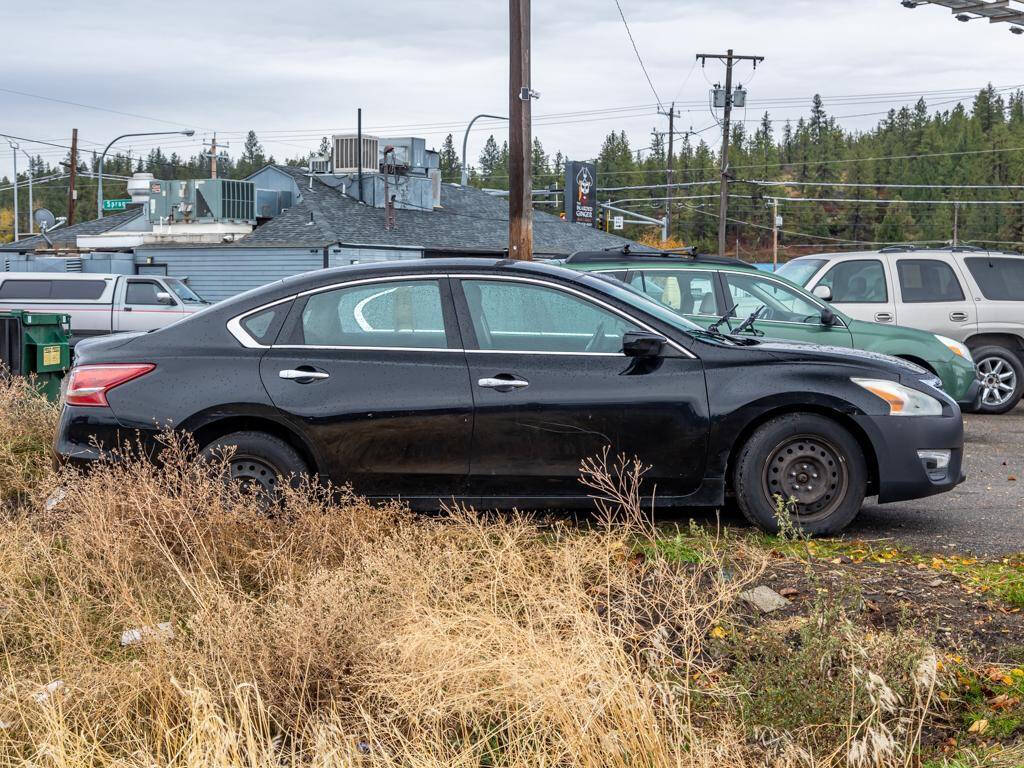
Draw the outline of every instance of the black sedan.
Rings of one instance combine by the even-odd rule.
[[[610,446],[612,453],[638,457],[651,467],[646,477],[656,505],[719,506],[732,493],[748,520],[774,531],[781,507],[808,533],[838,532],[854,518],[867,494],[887,502],[941,493],[960,483],[963,433],[960,410],[932,375],[901,360],[844,349],[766,342],[703,330],[621,283],[540,263],[453,258],[356,266],[302,274],[225,301],[162,330],[82,342],[68,385],[54,451],[64,460],[84,465],[110,456],[103,449],[131,440],[155,447],[160,427],[191,432],[206,455],[233,449],[232,475],[267,489],[307,473],[373,497],[399,497],[420,508],[456,498],[484,507],[563,507],[590,503],[578,479],[580,461]]]

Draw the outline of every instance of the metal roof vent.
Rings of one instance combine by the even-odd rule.
[[[309,172],[315,174],[326,174],[331,172],[331,158],[323,155],[317,155],[310,158],[309,163]]]
[[[338,174],[351,173],[357,173],[361,170],[365,173],[375,173],[379,171],[378,161],[379,141],[378,137],[362,135],[362,153],[360,158],[359,149],[359,137],[354,134],[333,136],[334,148],[334,172]],[[360,160],[362,167],[360,170]]]

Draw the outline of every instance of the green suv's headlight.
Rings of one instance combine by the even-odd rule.
[[[969,349],[966,345],[951,338],[935,334],[936,339],[956,355],[961,357],[973,364],[973,359]]]
[[[939,400],[927,394],[892,381],[860,378],[854,377],[850,380],[888,403],[890,415],[899,416],[934,416],[942,414],[942,406]]]

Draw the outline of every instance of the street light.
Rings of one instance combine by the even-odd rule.
[[[103,200],[103,169],[104,159],[106,154],[114,143],[124,138],[135,137],[165,135],[182,135],[190,137],[196,133],[193,129],[181,131],[168,131],[124,134],[116,137],[107,145],[100,157],[98,167],[97,213],[97,218],[103,218],[102,204]]]
[[[468,136],[471,129],[476,120],[480,118],[488,118],[500,120],[508,120],[507,117],[488,114],[479,114],[472,119],[466,129],[462,149],[462,163],[461,182],[462,186],[468,185],[469,176],[469,172],[467,164],[467,146]]]

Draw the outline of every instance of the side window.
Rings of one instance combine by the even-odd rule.
[[[106,287],[105,281],[101,280],[55,280],[52,285],[50,299],[73,300],[98,300],[103,293]]]
[[[1009,257],[966,257],[965,262],[985,298],[991,300],[1010,300],[1019,301],[1024,300],[1024,259]]]
[[[906,303],[920,303],[954,301],[962,301],[965,297],[958,280],[951,266],[943,261],[932,259],[901,259],[896,262],[902,299]]]
[[[152,281],[133,280],[128,282],[126,289],[125,300],[125,304],[130,305],[147,305],[168,306],[158,300],[157,294],[164,289],[157,283]]]
[[[836,263],[817,284],[827,286],[832,290],[832,302],[839,303],[887,303],[888,295],[884,269],[881,262],[875,259],[866,260],[843,260]]]
[[[283,318],[287,313],[290,306],[290,301],[264,310],[251,315],[242,320],[241,325],[250,336],[259,344],[268,345],[274,340]]]
[[[821,310],[820,306],[792,287],[770,280],[752,276],[723,272],[730,299],[736,307],[735,315],[740,318],[745,318],[763,306],[759,319],[784,322],[820,324]]]
[[[51,280],[28,280],[6,279],[0,287],[0,299],[46,299],[50,298]]]
[[[662,271],[646,270],[643,274],[643,284],[632,283],[637,287],[662,304],[680,314],[711,315],[719,314],[714,288],[713,273],[707,272],[684,270]]]
[[[448,348],[444,324],[441,292],[437,280],[411,280],[368,284],[327,291],[309,296],[301,315],[302,343],[313,346],[322,346],[435,349]]]
[[[635,324],[586,300],[561,290],[534,284],[512,281],[463,280],[462,284],[480,350],[538,352],[596,352],[613,353],[621,351],[623,333],[640,330]]]

